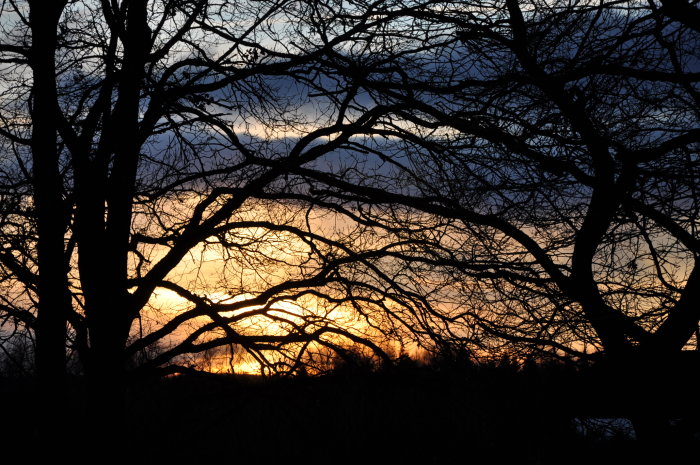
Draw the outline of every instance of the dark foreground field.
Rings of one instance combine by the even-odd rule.
[[[525,373],[505,368],[493,367],[461,374],[417,370],[376,373],[342,372],[324,377],[264,380],[256,377],[206,376],[186,375],[157,380],[143,380],[130,386],[127,416],[129,444],[125,445],[128,463],[284,463],[298,458],[310,463],[454,463],[572,464],[629,463],[655,457],[662,463],[681,463],[685,453],[695,454],[700,444],[688,420],[696,417],[693,406],[684,413],[679,403],[661,399],[647,399],[645,409],[656,409],[675,425],[668,437],[640,440],[616,428],[606,433],[592,427],[583,435],[580,426],[589,418],[628,417],[638,411],[644,389],[641,385],[624,392],[611,381],[561,370],[534,370]],[[15,448],[26,448],[32,430],[31,385],[2,380],[4,431],[3,455]],[[67,427],[82,418],[79,381],[74,390],[75,415],[67,420]],[[79,434],[67,448],[82,448]]]

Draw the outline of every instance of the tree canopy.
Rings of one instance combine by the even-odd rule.
[[[443,316],[450,321],[451,338],[467,340],[482,351],[542,351],[569,356],[586,356],[592,353],[627,354],[641,350],[648,356],[694,347],[698,324],[698,194],[698,34],[692,22],[670,13],[666,4],[507,1],[428,5],[409,12],[411,38],[366,55],[362,74],[353,73],[344,56],[334,60],[340,74],[349,76],[349,84],[364,88],[373,103],[392,108],[385,121],[386,150],[379,155],[386,169],[354,175],[353,180],[299,170],[302,175],[332,187],[318,187],[328,198],[374,205],[363,214],[375,222],[404,224],[406,267],[417,276],[436,276],[446,290]],[[421,213],[402,219],[397,204]]]

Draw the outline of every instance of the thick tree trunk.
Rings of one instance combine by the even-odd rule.
[[[88,376],[88,409],[92,446],[97,458],[108,454],[116,457],[124,454],[125,437],[126,379],[124,354],[131,322],[137,314],[129,292],[128,269],[133,200],[140,146],[139,131],[139,101],[150,39],[150,32],[147,26],[146,0],[132,0],[127,4],[125,32],[123,36],[124,56],[119,76],[118,97],[112,113],[106,120],[102,136],[106,141],[103,145],[111,152],[104,161],[111,160],[111,169],[102,171],[96,164],[97,174],[90,171],[82,173],[90,178],[79,180],[89,193],[81,198],[79,225],[79,263],[89,329],[90,348]],[[91,198],[100,200],[96,204]]]
[[[105,293],[97,302],[86,308],[90,316],[90,345],[89,362],[87,366],[87,417],[84,432],[89,441],[87,453],[90,460],[101,460],[105,456],[117,458],[126,458],[125,448],[128,443],[126,433],[126,379],[124,351],[128,336],[129,326],[123,316],[126,310],[123,297],[113,290]]]
[[[87,420],[85,424],[86,437],[90,438],[90,446],[88,450],[91,459],[98,461],[107,456],[115,458],[125,458],[126,430],[126,386],[123,359],[123,348],[114,343],[109,345],[104,343],[92,350],[96,363],[88,374]]]
[[[66,428],[61,424],[64,417],[65,384],[66,325],[71,303],[68,287],[64,237],[66,229],[66,214],[63,202],[63,189],[59,166],[59,156],[57,146],[57,94],[55,80],[55,55],[57,44],[57,25],[65,2],[52,2],[50,6],[42,2],[30,2],[30,17],[32,36],[30,62],[33,73],[33,98],[31,107],[32,127],[32,144],[34,201],[38,239],[37,245],[38,263],[38,305],[36,325],[36,364],[41,386],[39,427],[42,439],[62,442]]]
[[[663,353],[650,350],[644,350],[639,349],[620,356],[609,356],[598,367],[599,371],[596,386],[602,388],[603,395],[613,400],[611,405],[615,410],[608,412],[600,412],[606,415],[628,417],[632,422],[639,447],[644,451],[645,455],[659,454],[658,458],[663,458],[678,448],[688,447],[695,443],[692,437],[693,431],[682,426],[696,424],[700,414],[700,408],[696,404],[695,374],[700,366],[700,353],[679,351]]]

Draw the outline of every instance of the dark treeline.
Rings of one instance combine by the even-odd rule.
[[[368,461],[398,461],[436,463],[458,460],[477,463],[572,464],[609,463],[631,460],[681,460],[697,449],[697,409],[686,408],[695,395],[691,378],[669,369],[664,380],[629,379],[628,373],[614,373],[602,367],[579,367],[559,362],[520,364],[508,359],[479,365],[442,359],[419,363],[407,358],[395,365],[371,368],[367,363],[352,365],[343,362],[323,376],[262,378],[257,376],[196,373],[169,377],[134,380],[127,389],[126,414],[132,427],[126,458],[137,463],[170,460],[206,463],[235,459],[267,462],[297,459],[312,463]],[[15,400],[5,404],[4,413],[15,420],[5,436],[4,458],[26,457],[32,446],[34,396],[39,392],[34,379],[3,379],[1,396]],[[668,436],[639,442],[628,418],[652,410],[659,416],[675,420]],[[63,421],[66,428],[78,427],[88,416],[83,378],[71,378],[68,389],[74,413]]]

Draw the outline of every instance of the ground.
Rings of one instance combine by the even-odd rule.
[[[419,370],[372,373],[346,371],[322,377],[266,380],[254,377],[184,375],[162,379],[142,379],[130,385],[127,406],[128,439],[124,452],[129,462],[175,463],[269,463],[299,459],[307,463],[459,463],[576,464],[627,463],[656,453],[668,463],[700,445],[696,438],[684,438],[661,450],[652,450],[651,445],[622,434],[582,436],[580,419],[618,416],[620,403],[597,403],[590,380],[565,371],[525,373],[494,367],[488,370],[454,373]],[[33,427],[29,399],[32,394],[31,385],[5,381],[2,388],[5,424],[15,426],[9,430],[14,448],[27,441]],[[81,385],[78,379],[72,392],[75,411],[66,423],[81,421]],[[78,439],[70,447],[82,447]]]

